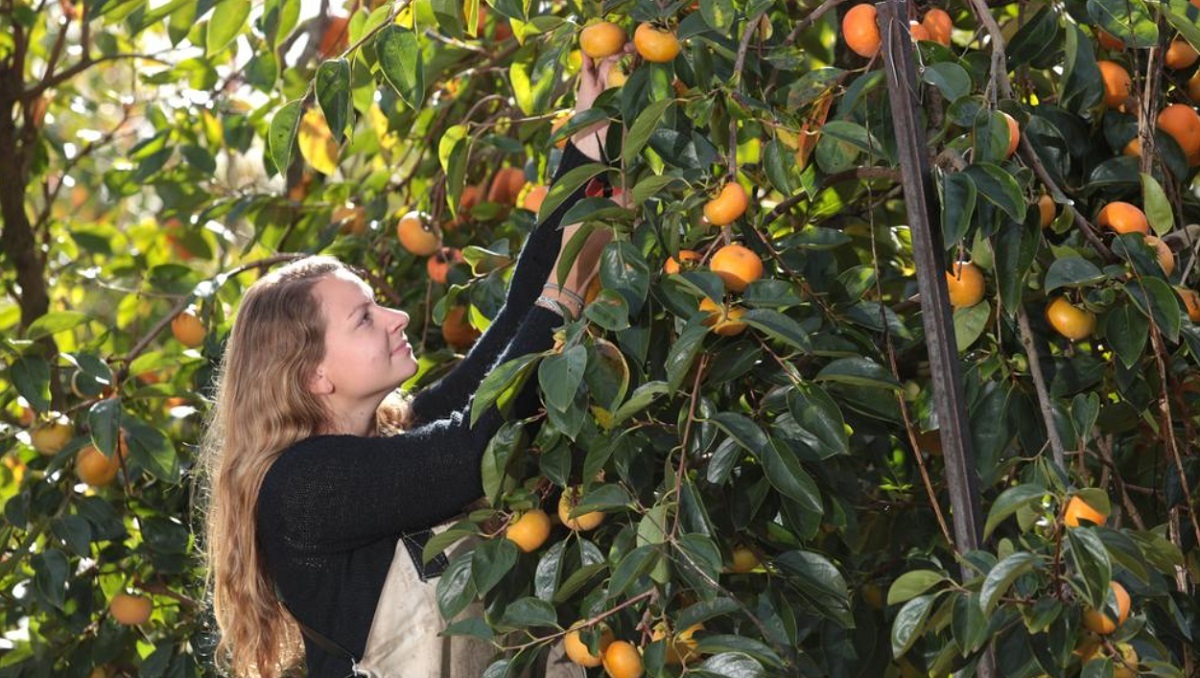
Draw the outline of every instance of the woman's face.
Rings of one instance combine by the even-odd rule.
[[[314,379],[314,391],[322,395],[328,395],[337,408],[365,406],[373,410],[380,400],[417,372],[418,364],[404,333],[410,317],[405,312],[376,305],[370,288],[360,279],[349,272],[341,271],[318,280],[312,290],[322,310],[325,322],[325,354]]]

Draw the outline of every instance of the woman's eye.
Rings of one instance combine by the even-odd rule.
[[[369,312],[365,312],[361,320],[360,319],[360,324],[369,324],[373,321],[371,315]]]

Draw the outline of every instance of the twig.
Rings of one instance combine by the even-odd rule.
[[[750,42],[761,18],[767,12],[760,13],[748,22],[743,31],[736,56],[732,74],[730,78],[730,84],[734,87],[740,86],[742,82],[746,56]],[[736,181],[737,169],[736,157],[737,145],[737,121],[734,116],[730,116],[729,129],[729,151],[727,162],[728,181]]]
[[[1115,471],[1111,476],[1120,495],[1123,508],[1138,530],[1145,531],[1146,527],[1141,515],[1129,495],[1121,473]],[[1115,469],[1110,440],[1106,435],[1097,439],[1097,446],[1107,467]]]
[[[1064,447],[1055,424],[1052,405],[1040,363],[1039,352],[1029,322],[1028,316],[1023,305],[1018,305],[1017,314],[1018,326],[1022,343],[1027,355],[1030,372],[1034,383],[1036,394],[1055,463],[1062,469],[1066,470],[1066,463]]]
[[[1200,524],[1196,516],[1196,505],[1193,500],[1173,426],[1173,419],[1170,408],[1169,378],[1164,357],[1166,352],[1157,323],[1151,318],[1150,335],[1160,383],[1161,395],[1160,407],[1162,414],[1162,425],[1168,450],[1173,460],[1186,503],[1187,512],[1198,543],[1200,541]]]
[[[699,399],[699,388],[709,356],[706,352],[701,354],[701,360],[696,370],[689,406],[688,415],[680,446],[680,458],[676,473],[675,483],[673,491],[677,499],[681,501],[682,494],[681,490],[686,469],[687,453],[687,448],[693,423],[695,419],[696,404]],[[678,531],[680,520],[680,511],[676,511],[673,520],[670,532],[670,538],[674,538]]]

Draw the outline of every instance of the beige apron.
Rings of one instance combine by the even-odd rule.
[[[437,578],[422,583],[404,541],[399,539],[370,629],[363,658],[354,665],[355,674],[372,678],[479,678],[497,657],[497,650],[491,643],[468,636],[440,636],[440,631],[447,625],[441,616],[436,600]],[[567,659],[561,642],[556,642],[549,653],[545,670],[536,672],[537,676],[548,678],[587,678],[584,669]],[[477,539],[467,538],[455,544],[445,555],[450,558],[476,545]],[[452,621],[483,615],[482,605],[476,600]]]

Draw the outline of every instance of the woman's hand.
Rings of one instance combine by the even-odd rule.
[[[596,61],[586,54],[582,54],[582,65],[578,78],[576,98],[575,113],[580,114],[590,109],[601,93],[606,89],[609,73],[618,60],[625,54],[633,50],[632,43],[626,43],[622,52]],[[576,133],[573,138],[576,147],[593,160],[601,160],[608,124],[606,120]]]

